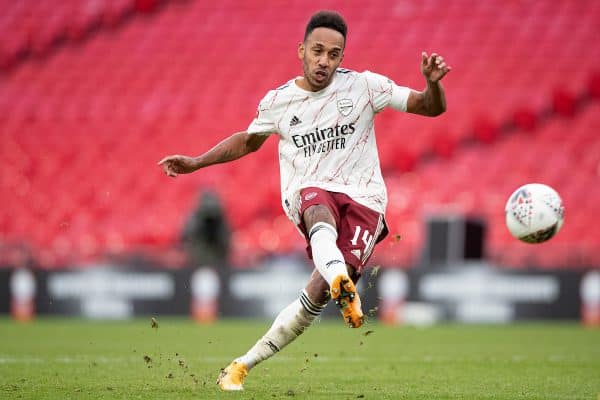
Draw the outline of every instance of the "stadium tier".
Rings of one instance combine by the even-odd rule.
[[[7,11],[0,16],[3,65],[12,67],[0,72],[0,120],[1,146],[0,195],[5,205],[0,211],[0,261],[14,263],[29,251],[41,265],[49,267],[110,254],[157,249],[161,251],[178,243],[184,222],[204,189],[219,193],[233,227],[233,262],[241,267],[271,252],[303,252],[304,243],[280,210],[277,139],[272,137],[260,151],[238,161],[174,180],[167,179],[155,163],[167,153],[199,154],[230,134],[247,127],[263,94],[302,72],[295,52],[308,17],[319,8],[337,9],[348,19],[349,35],[343,66],[360,71],[367,69],[392,77],[397,83],[419,89],[425,85],[418,69],[421,51],[440,52],[454,69],[444,81],[449,108],[443,116],[431,119],[387,111],[378,116],[376,126],[381,162],[390,195],[388,221],[393,235],[380,246],[377,263],[407,267],[417,262],[424,237],[423,217],[428,214],[461,212],[486,217],[489,229],[487,255],[504,265],[580,266],[600,262],[599,199],[600,149],[596,131],[600,125],[597,79],[589,83],[600,54],[597,25],[600,3],[596,1],[455,1],[440,7],[436,1],[408,2],[270,2],[268,7],[256,0],[212,2],[192,1],[165,2],[155,13],[141,14],[115,26],[105,21],[108,14],[119,18],[134,9],[154,8],[156,1],[114,1],[0,2]],[[555,186],[566,204],[566,224],[550,243],[532,247],[513,240],[504,227],[504,203],[514,188],[534,180]],[[85,41],[55,45],[79,25],[88,36]],[[21,56],[38,51],[47,55],[41,58]],[[90,29],[100,23],[113,29]]]
[[[71,45],[88,37],[100,30],[112,28],[125,21],[127,17],[139,13],[153,12],[166,0],[111,0],[89,1],[70,0],[52,1],[40,1],[32,0],[10,1],[2,0],[0,4],[2,8],[2,15],[0,15],[0,35],[3,39],[0,45],[0,69],[9,69],[31,58],[38,58],[49,55],[56,51],[62,46]]]

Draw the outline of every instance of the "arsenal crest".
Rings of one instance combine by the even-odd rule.
[[[347,116],[352,112],[353,108],[353,103],[351,99],[341,99],[337,101],[337,106],[338,110],[343,116]]]

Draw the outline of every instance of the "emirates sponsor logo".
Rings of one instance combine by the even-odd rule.
[[[316,154],[323,153],[327,153],[333,150],[345,149],[346,145],[346,137],[353,134],[356,130],[355,123],[351,123],[341,125],[337,124],[331,127],[322,129],[317,127],[305,134],[291,136],[292,141],[298,149],[303,149],[305,157],[310,157]]]

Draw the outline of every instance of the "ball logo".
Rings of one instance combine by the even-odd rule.
[[[311,192],[307,194],[306,194],[304,198],[306,200],[304,201],[309,201],[313,199],[317,196],[317,193],[315,192]]]
[[[517,189],[510,197],[505,207],[505,215],[506,225],[511,235],[520,240],[527,243],[539,243],[546,242],[557,234],[564,222],[564,208],[562,200],[556,191],[552,188],[546,185],[537,183],[526,184]]]
[[[532,202],[531,195],[526,189],[522,189],[515,193],[510,201],[511,205],[511,208],[514,218],[520,223],[528,227],[532,212]]]

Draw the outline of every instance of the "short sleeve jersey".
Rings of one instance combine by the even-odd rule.
[[[345,69],[338,68],[331,83],[321,91],[312,92],[301,89],[293,79],[277,89],[269,91],[259,104],[257,115],[247,130],[249,134],[278,134],[282,204],[287,215],[295,224],[299,224],[300,190],[306,187],[318,187],[328,191],[344,193],[358,203],[383,214],[387,204],[387,194],[380,167],[374,129],[374,116],[391,104],[397,109],[405,111],[410,89],[397,85],[387,77],[367,71],[360,73]]]

